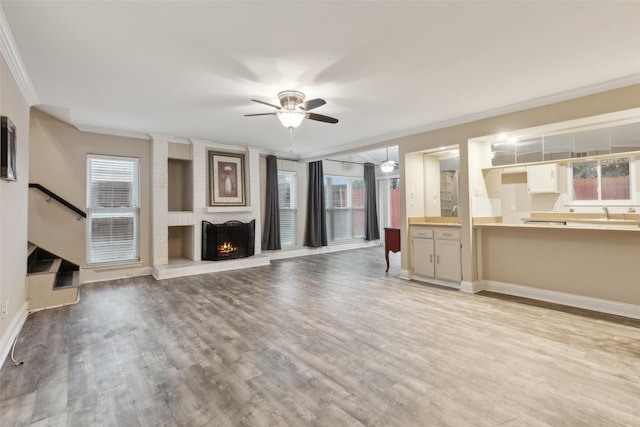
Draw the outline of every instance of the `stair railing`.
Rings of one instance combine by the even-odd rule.
[[[48,202],[54,200],[76,213],[79,216],[75,219],[79,221],[83,218],[86,218],[86,213],[77,207],[45,187],[39,184],[35,183],[29,183],[29,188],[34,188],[42,192],[49,197],[45,200]]]

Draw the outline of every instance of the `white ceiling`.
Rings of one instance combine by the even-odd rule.
[[[306,158],[377,145],[390,138],[488,114],[598,90],[640,82],[640,1],[616,2],[528,1],[370,1],[362,2],[330,1],[219,1],[123,2],[1,1],[2,6],[19,51],[42,108],[75,125],[202,139],[217,143],[261,147],[273,153],[289,152],[289,133],[274,116],[245,118],[244,114],[273,111],[268,107],[249,101],[254,98],[277,104],[277,93],[288,88],[305,92],[308,99],[322,97],[328,103],[314,111],[340,119],[336,125],[305,120],[293,133],[293,155]]]

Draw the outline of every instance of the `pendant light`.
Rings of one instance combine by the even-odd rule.
[[[395,170],[397,164],[398,163],[393,160],[389,160],[388,150],[388,146],[386,149],[386,160],[380,164],[380,168],[383,173],[389,173]]]

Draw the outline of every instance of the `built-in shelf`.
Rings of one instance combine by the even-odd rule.
[[[193,243],[194,235],[194,226],[170,226],[168,229],[168,254],[169,258],[183,258],[193,260],[194,258],[194,241]]]
[[[175,159],[169,158],[168,161],[168,211],[191,211],[193,208],[192,160]]]

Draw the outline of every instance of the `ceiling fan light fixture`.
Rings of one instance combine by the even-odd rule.
[[[278,113],[277,114],[279,119],[283,126],[290,129],[297,128],[305,117],[305,113],[297,111],[283,111]]]
[[[389,159],[389,149],[390,148],[386,147],[386,160],[380,164],[380,168],[383,173],[389,173],[395,170],[397,165],[397,162]]]
[[[396,162],[392,160],[386,160],[386,161],[380,164],[380,168],[383,173],[388,173],[392,172],[395,168],[396,166]]]

